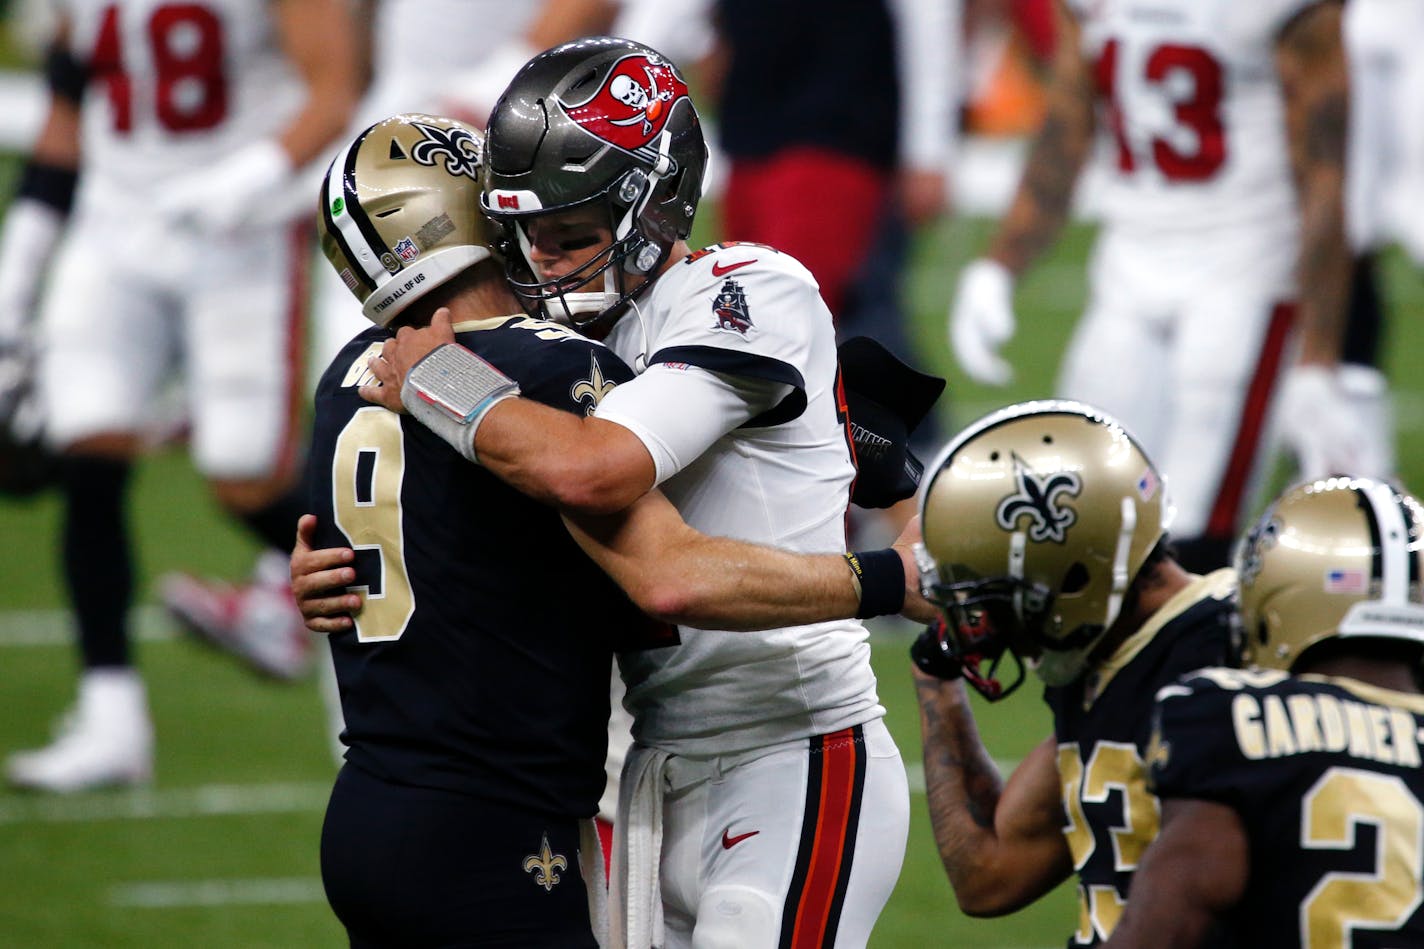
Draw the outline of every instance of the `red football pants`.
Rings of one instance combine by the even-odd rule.
[[[733,161],[722,205],[723,239],[765,243],[796,258],[811,271],[833,316],[839,316],[849,287],[870,250],[889,190],[889,175],[867,162],[813,147],[791,148],[765,159]]]

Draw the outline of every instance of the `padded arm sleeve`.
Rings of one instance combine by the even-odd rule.
[[[596,417],[625,426],[643,442],[655,462],[658,485],[702,455],[717,439],[780,403],[793,389],[787,384],[735,376],[725,376],[692,367],[678,367],[656,363],[633,382],[615,388],[598,406]]]

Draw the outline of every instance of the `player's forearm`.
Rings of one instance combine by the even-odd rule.
[[[1345,329],[1348,290],[1351,280],[1351,258],[1345,234],[1340,198],[1340,176],[1323,173],[1316,176],[1318,183],[1307,196],[1302,207],[1300,259],[1298,268],[1300,292],[1301,362],[1331,364],[1339,360]]]
[[[846,562],[840,555],[798,555],[763,546],[699,535],[701,540],[683,548],[661,586],[661,602],[655,604],[653,614],[665,620],[697,628],[728,630],[759,630],[823,622],[855,616],[859,603]]]
[[[1351,272],[1351,258],[1345,234],[1343,200],[1349,101],[1349,83],[1340,31],[1340,12],[1337,5],[1323,4],[1302,14],[1284,33],[1277,55],[1277,67],[1282,83],[1291,164],[1300,200],[1300,247],[1297,271],[1300,290],[1301,362],[1330,364],[1337,361],[1343,340],[1346,304]]]
[[[1003,789],[1003,781],[979,736],[962,681],[944,682],[915,672],[915,680],[920,716],[925,784],[930,817],[940,857],[962,910],[971,915],[1000,915],[1017,907],[997,904],[1002,882],[991,873],[996,846],[995,815]]]
[[[589,556],[617,582],[643,611],[661,620],[697,628],[735,631],[768,629],[855,617],[862,603],[846,559],[838,554],[800,554],[729,538],[708,536],[690,528],[660,492],[651,492],[627,510],[611,516],[564,515],[571,534]]]
[[[621,6],[613,0],[545,0],[525,33],[525,40],[533,50],[540,51],[585,36],[603,33],[610,27]]]
[[[1090,151],[1094,122],[1094,104],[1092,83],[1078,46],[1076,22],[1060,8],[1058,18],[1060,37],[1047,97],[1045,118],[1033,141],[1018,190],[991,243],[988,256],[1006,266],[1015,276],[1020,275],[1054,243],[1068,218],[1076,182]]]
[[[306,86],[306,100],[278,136],[278,141],[294,168],[324,156],[348,125],[361,92],[362,58],[360,54],[357,28],[350,6],[343,0],[280,0],[275,8],[283,48],[301,74]]]
[[[506,400],[493,407],[478,428],[475,447],[480,464],[507,483],[536,500],[574,512],[596,515],[613,513],[627,508],[654,487],[655,471],[651,458],[639,439],[622,426],[595,418],[582,417],[523,398]]]

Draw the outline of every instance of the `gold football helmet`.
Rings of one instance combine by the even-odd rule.
[[[1374,480],[1334,478],[1296,486],[1276,500],[1242,539],[1235,554],[1240,583],[1240,607],[1246,662],[1259,666],[1289,671],[1309,649],[1328,641],[1356,637],[1399,639],[1424,644],[1424,589],[1420,589],[1424,562],[1424,511],[1416,498]]]
[[[379,326],[385,326],[414,301],[471,266],[494,255],[495,227],[479,210],[482,137],[474,128],[452,119],[420,114],[403,114],[386,119],[365,130],[336,156],[323,181],[318,221],[322,251],[363,307],[364,316]]]
[[[1039,401],[1007,407],[971,424],[943,449],[924,482],[920,503],[923,537],[921,588],[946,613],[943,649],[963,662],[965,679],[991,700],[1007,694],[1023,680],[1022,658],[1029,661],[1046,685],[1066,685],[1084,673],[1089,655],[1118,616],[1128,587],[1165,533],[1172,515],[1164,480],[1138,444],[1116,421],[1086,404],[1064,401]],[[1018,667],[1007,685],[997,679],[998,666],[1007,653]]]

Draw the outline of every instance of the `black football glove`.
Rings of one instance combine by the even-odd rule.
[[[942,620],[930,625],[919,635],[910,648],[910,655],[917,668],[923,673],[944,680],[953,680],[963,676],[963,665],[961,660],[950,653],[944,640],[947,630]]]

